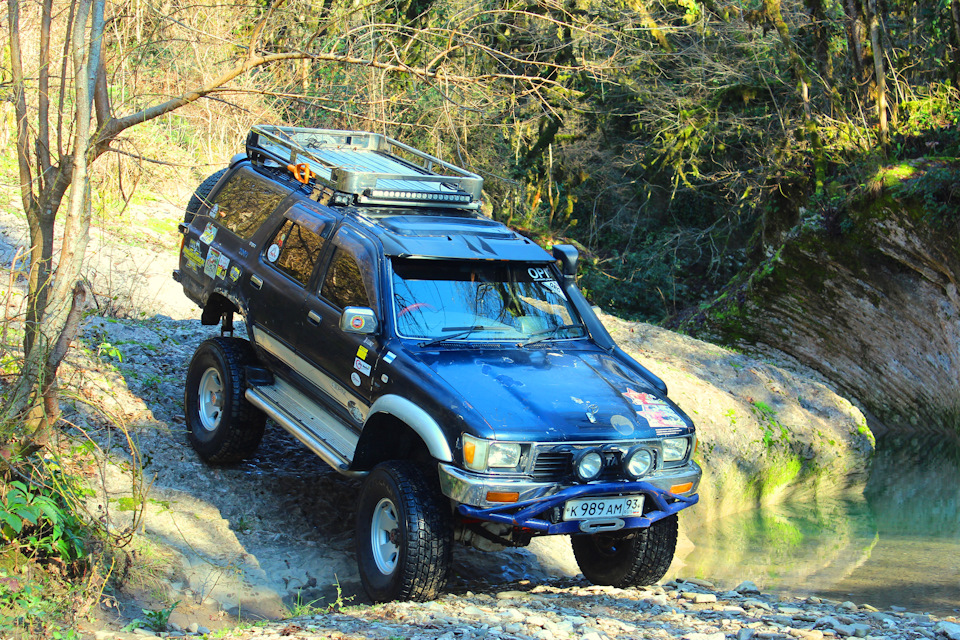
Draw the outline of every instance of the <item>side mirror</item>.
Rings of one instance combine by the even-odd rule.
[[[346,307],[343,311],[340,318],[340,329],[346,333],[361,334],[372,334],[376,332],[378,327],[377,317],[372,309],[363,307]]]
[[[579,255],[578,250],[573,245],[563,244],[553,246],[553,256],[560,264],[565,284],[572,284],[575,280]]]

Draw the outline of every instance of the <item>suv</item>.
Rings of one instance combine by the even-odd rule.
[[[201,323],[221,326],[221,336],[203,342],[193,356],[186,379],[185,406],[190,443],[210,463],[233,463],[256,451],[269,416],[344,476],[364,478],[356,510],[356,548],[361,582],[372,601],[433,598],[444,586],[455,541],[488,551],[527,545],[534,536],[569,534],[579,569],[593,583],[623,587],[655,583],[666,573],[676,548],[678,511],[697,503],[701,469],[692,459],[696,441],[693,422],[668,398],[665,384],[617,346],[575,284],[578,252],[570,245],[556,245],[551,255],[530,240],[479,213],[482,178],[384,136],[362,132],[259,126],[249,132],[245,152],[200,185],[186,210],[177,280],[202,310]],[[249,341],[231,336],[236,313],[242,315]]]

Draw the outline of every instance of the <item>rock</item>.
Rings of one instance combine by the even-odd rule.
[[[725,635],[723,632],[709,633],[703,633],[695,632],[693,633],[689,633],[682,636],[682,640],[725,640]]]
[[[941,621],[936,624],[934,631],[939,634],[946,636],[950,640],[960,640],[960,624],[945,621]]]
[[[752,629],[747,628],[743,628],[738,631],[736,636],[737,640],[749,640],[754,637],[755,633],[756,632]]]
[[[750,593],[759,593],[760,591],[754,583],[750,581],[743,581],[733,590],[741,594]]]
[[[834,629],[841,637],[851,637],[864,638],[867,636],[871,629],[870,625],[858,624],[840,624],[834,627]]]
[[[699,604],[717,602],[717,596],[714,594],[706,594],[694,592],[682,592],[680,595],[681,597]]]
[[[522,622],[526,617],[518,610],[514,608],[504,610],[500,615],[501,621],[506,624]]]
[[[194,623],[189,624],[186,629],[187,632],[192,633],[197,633],[199,628],[199,627],[198,623],[194,622]]]
[[[799,608],[791,606],[779,605],[777,608],[779,612],[785,615],[795,616],[803,613],[803,610]]]
[[[137,636],[154,637],[158,637],[157,634],[152,631],[147,630],[142,628],[137,628],[133,630],[133,634]]]
[[[206,635],[211,633],[209,629],[203,626],[198,626],[196,630],[196,632],[202,635]]]
[[[854,603],[850,601],[845,601],[839,606],[842,608],[851,611],[858,611],[858,606]]]
[[[530,626],[542,627],[546,627],[550,621],[546,618],[541,616],[536,615],[526,616],[526,624]]]
[[[511,599],[526,599],[530,597],[530,593],[522,591],[514,591],[506,591],[500,592],[496,594],[496,598],[500,600]]]
[[[772,611],[772,607],[767,603],[760,600],[754,599],[748,599],[743,602],[743,607],[747,609],[754,608],[758,608],[762,609],[766,611]]]
[[[476,617],[483,617],[488,615],[488,613],[475,606],[467,606],[462,610],[462,614],[467,616]]]
[[[714,583],[705,580],[694,578],[687,578],[682,581],[691,584],[704,588],[711,589],[715,588]]]

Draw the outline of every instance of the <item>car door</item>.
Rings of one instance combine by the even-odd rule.
[[[372,242],[358,231],[348,226],[342,226],[332,238],[328,263],[319,288],[307,296],[304,304],[305,328],[298,336],[297,351],[324,375],[320,390],[333,400],[335,407],[355,426],[360,427],[370,406],[372,385],[380,343],[377,334],[350,333],[340,329],[340,316],[345,307],[366,307],[374,310],[378,317],[378,324],[382,327],[382,318],[378,309],[379,271],[379,254]]]
[[[304,376],[309,373],[295,353],[298,334],[303,331],[306,320],[303,309],[308,287],[312,284],[329,236],[336,222],[335,215],[309,209],[300,204],[295,204],[284,215],[280,224],[262,247],[258,259],[258,267],[245,282],[249,319],[256,344],[273,359],[281,362]]]

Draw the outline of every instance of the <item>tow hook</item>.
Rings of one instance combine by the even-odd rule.
[[[622,519],[611,519],[609,520],[589,520],[581,521],[579,527],[582,532],[591,534],[601,532],[618,531],[626,525]]]

